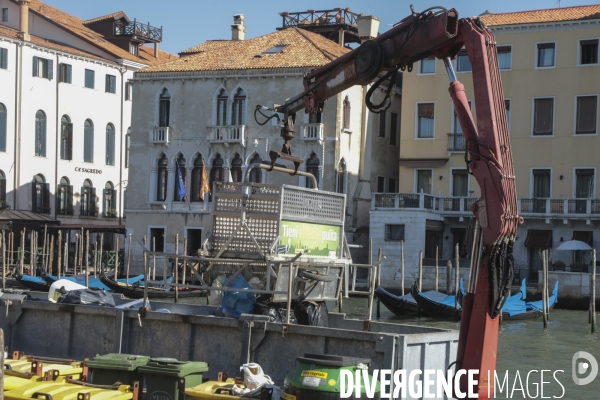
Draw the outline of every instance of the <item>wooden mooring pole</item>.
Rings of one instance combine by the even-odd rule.
[[[381,277],[381,264],[379,264],[379,266],[377,268],[377,285],[381,285],[380,279]],[[380,300],[378,297],[377,304],[377,318],[380,318]],[[379,248],[378,255],[378,262],[381,262],[382,256],[382,250],[383,249]]]
[[[61,273],[62,251],[62,230],[58,230],[57,247],[57,275],[58,279],[60,279]]]
[[[23,274],[24,264],[25,244],[25,238],[26,230],[25,228],[21,231],[21,235],[20,256],[20,273]],[[36,276],[35,269],[34,269],[33,275]]]
[[[595,333],[596,319],[596,251],[597,250],[593,249],[592,256],[592,269],[590,283],[590,310],[591,316],[590,320],[591,326],[591,333]]]
[[[182,283],[183,284],[185,284],[186,280],[187,263],[188,261],[186,258],[183,263]],[[183,253],[184,255],[188,255],[188,248],[187,250],[188,241],[187,237],[184,237]]]
[[[131,248],[132,236],[130,233],[128,236],[128,251],[127,258],[126,273],[126,277],[127,281],[125,282],[128,282],[129,278],[130,265],[131,253]]]
[[[418,271],[419,275],[418,282],[419,282],[418,287],[419,291],[422,291],[422,278],[423,262],[423,258],[422,251],[420,248],[419,253],[419,266]]]
[[[103,272],[104,272],[103,265],[103,233],[101,233],[100,240],[100,244],[99,263],[99,269]]]
[[[179,240],[179,235],[177,232],[176,236],[175,249],[176,258],[175,256],[175,283],[177,284],[180,282],[178,281],[179,275],[178,261],[179,249],[179,245],[178,238]],[[179,302],[178,301],[178,296],[179,288],[180,287],[176,286],[174,287],[175,291],[175,303]]]
[[[89,230],[87,230],[86,232],[86,236],[85,257],[85,282],[86,286],[89,286],[89,277],[90,273],[89,268],[89,245],[90,247],[89,238]]]
[[[54,246],[55,242],[54,235],[51,235],[50,242],[50,248],[49,261],[47,269],[51,275],[53,274],[53,270],[54,252]]]
[[[545,330],[548,326],[548,315],[547,311],[548,305],[547,279],[546,281],[547,269],[547,250],[542,250],[542,259],[543,263],[542,267],[543,277],[542,293],[543,313],[543,324]]]
[[[118,259],[119,249],[119,238],[120,237],[116,236],[116,242],[114,264],[114,278],[116,282],[118,278],[118,277],[119,257]]]
[[[2,234],[2,263],[3,267],[2,278],[2,289],[5,290],[6,286],[6,236],[4,231]]]
[[[456,265],[455,278],[455,309],[458,310],[459,306],[458,302],[458,298],[460,290],[459,286],[461,285],[459,284],[460,278],[460,264],[459,245],[460,244],[456,243],[455,250],[455,261]]]
[[[439,268],[439,264],[438,266],[439,260],[439,248],[436,244],[436,250],[435,269],[435,291],[438,291],[438,284]]]
[[[405,270],[404,251],[404,240],[401,240],[401,286],[402,292],[401,292],[404,297],[405,293],[405,287],[404,289],[405,281]]]

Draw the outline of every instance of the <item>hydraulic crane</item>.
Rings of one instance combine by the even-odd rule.
[[[456,10],[436,7],[417,13],[411,7],[412,13],[386,32],[361,44],[358,48],[309,73],[304,79],[304,91],[273,110],[284,115],[284,124],[281,135],[285,141],[281,152],[270,151],[272,164],[279,158],[294,162],[296,170],[303,160],[292,155],[290,142],[294,137],[294,114],[303,108],[308,114],[322,111],[325,100],[354,85],[372,85],[367,94],[367,106],[373,113],[381,112],[389,106],[390,98],[386,97],[381,104],[373,104],[370,99],[375,89],[385,82],[389,82],[388,97],[393,91],[398,70],[412,70],[413,64],[432,55],[443,60],[450,80],[449,92],[465,138],[465,159],[468,170],[475,178],[481,189],[481,196],[471,207],[480,228],[475,240],[471,279],[467,292],[462,301],[462,317],[456,363],[456,369],[479,370],[478,387],[471,389],[482,399],[489,399],[488,394],[493,395],[498,339],[499,315],[509,292],[513,274],[513,248],[519,223],[514,172],[507,120],[494,35],[478,18],[459,18]],[[472,116],[463,85],[456,78],[451,61],[464,47],[471,62],[477,118],[477,126]],[[461,379],[461,392],[467,392],[467,379]],[[265,108],[257,105],[257,111]]]

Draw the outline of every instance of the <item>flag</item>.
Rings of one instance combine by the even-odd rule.
[[[228,166],[227,170],[228,172],[228,181],[226,182],[230,183],[234,181],[233,180],[231,172],[231,166]]]
[[[211,193],[210,188],[209,181],[207,176],[206,169],[203,162],[202,169],[200,180],[200,197],[203,201],[206,193]]]
[[[178,193],[179,201],[183,201],[187,193],[186,190],[181,171],[180,166],[178,161],[176,161],[177,174],[178,178]]]

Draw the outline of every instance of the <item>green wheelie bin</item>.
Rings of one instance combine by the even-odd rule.
[[[139,368],[139,372],[144,375],[146,384],[146,400],[184,400],[185,394],[185,389],[197,386],[201,384],[203,380],[203,373],[209,370],[208,364],[204,362],[178,361],[177,359],[169,358],[151,358],[146,365]]]
[[[90,380],[92,384],[105,385],[111,385],[117,382],[127,385],[131,385],[135,381],[141,382],[142,377],[137,368],[145,365],[151,357],[136,355],[111,353],[104,355],[98,355],[86,361],[85,364],[90,370],[91,379]]]

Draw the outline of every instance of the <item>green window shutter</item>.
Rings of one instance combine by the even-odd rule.
[[[53,60],[47,60],[48,72],[48,79],[51,80],[53,79]]]
[[[72,66],[67,64],[66,67],[66,83],[72,84]]]
[[[37,189],[36,182],[32,182],[32,212],[37,212]]]
[[[31,75],[35,76],[33,77],[38,76],[38,58],[37,56],[33,56],[33,74]]]
[[[7,49],[3,48],[0,48],[0,68],[5,69],[7,69],[7,60],[8,56],[7,53]]]
[[[43,203],[42,208],[42,212],[45,213],[49,214],[50,212],[50,196],[49,183],[44,183],[43,186],[43,190],[42,199]]]
[[[117,192],[116,190],[112,190],[111,203],[111,214],[112,212],[114,217],[115,216],[117,215]]]
[[[90,214],[88,215],[95,216],[93,215],[97,212],[96,207],[96,189],[94,188],[90,188],[90,192],[89,209]]]
[[[73,187],[74,186],[71,185],[67,186],[67,196],[66,200],[67,208],[67,214],[72,215],[73,215]]]

